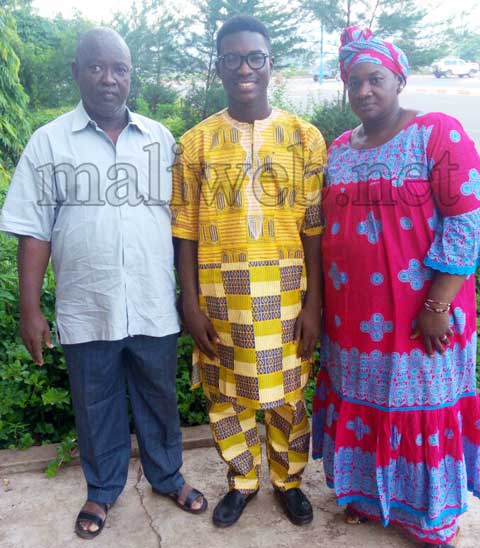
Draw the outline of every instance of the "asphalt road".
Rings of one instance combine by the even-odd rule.
[[[433,76],[413,75],[409,79],[406,87],[401,96],[401,102],[402,106],[415,109],[423,112],[436,111],[444,112],[459,119],[476,144],[480,146],[480,77],[472,78],[463,78],[437,79]],[[310,110],[314,102],[333,99],[342,95],[343,85],[340,81],[325,80],[323,84],[315,83],[312,78],[294,78],[286,81],[286,95],[289,101],[297,108],[301,110]]]

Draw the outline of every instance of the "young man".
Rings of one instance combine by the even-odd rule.
[[[185,134],[181,139],[174,176],[172,207],[173,234],[176,239],[185,323],[196,343],[195,361],[209,404],[209,416],[214,439],[220,454],[228,465],[229,491],[215,508],[213,519],[216,526],[226,527],[237,521],[246,505],[258,491],[261,450],[255,419],[256,410],[264,409],[267,428],[267,450],[271,480],[289,519],[299,525],[309,523],[313,518],[311,505],[300,489],[301,475],[308,459],[309,427],[304,401],[304,388],[308,378],[311,356],[320,331],[321,311],[320,220],[320,191],[326,154],[323,138],[316,128],[292,115],[270,107],[267,92],[273,64],[268,34],[264,25],[253,17],[239,16],[226,21],[217,36],[217,70],[228,96],[228,108],[210,117]]]
[[[167,201],[171,188],[171,179],[166,169],[160,175],[160,187],[148,179],[150,153],[159,152],[163,165],[171,165],[173,137],[162,125],[129,111],[126,106],[130,87],[131,59],[127,45],[115,31],[96,27],[80,38],[72,68],[82,99],[77,108],[39,129],[29,141],[13,177],[0,219],[0,229],[19,236],[20,327],[22,339],[37,364],[43,365],[42,342],[51,347],[49,327],[40,309],[40,297],[43,277],[51,254],[57,285],[56,302],[58,331],[68,364],[81,461],[88,488],[87,501],[77,518],[75,530],[82,538],[92,538],[102,531],[108,509],[120,494],[127,479],[130,451],[130,441],[126,389],[128,385],[144,473],[156,493],[170,496],[185,510],[196,513],[205,511],[207,503],[201,493],[186,484],[180,472],[182,461],[182,441],[175,394],[177,322],[170,217]]]

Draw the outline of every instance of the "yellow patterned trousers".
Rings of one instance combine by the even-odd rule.
[[[256,421],[256,410],[241,406],[234,402],[215,402],[209,401],[209,417],[213,436],[218,452],[229,468],[227,477],[230,489],[236,489],[247,494],[259,489],[259,477],[261,462],[261,446]],[[284,490],[300,486],[302,473],[308,461],[310,432],[303,395],[301,399],[287,403],[279,407],[265,410],[265,418],[267,441],[267,455],[271,481],[276,488]]]

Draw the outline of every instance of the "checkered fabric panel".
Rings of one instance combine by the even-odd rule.
[[[258,489],[261,460],[261,447],[255,420],[255,409],[249,408],[226,402],[217,402],[209,401],[209,415],[212,432],[217,449],[221,457],[228,465],[227,476],[230,488],[239,490],[245,493],[250,493]],[[264,411],[267,428],[267,452],[271,481],[277,489],[286,489],[300,486],[302,471],[307,464],[309,451],[309,425],[303,397],[282,406]]]

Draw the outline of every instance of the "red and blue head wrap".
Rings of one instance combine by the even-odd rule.
[[[409,66],[407,57],[402,50],[393,44],[372,36],[370,29],[363,29],[357,26],[352,26],[347,28],[342,32],[341,39],[341,45],[339,49],[339,61],[342,81],[346,82],[353,67],[360,63],[371,63],[381,65],[387,68],[397,75],[405,82],[407,78]]]

